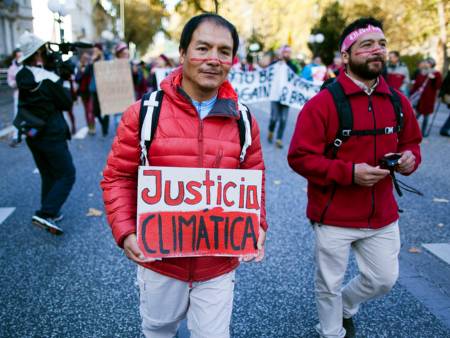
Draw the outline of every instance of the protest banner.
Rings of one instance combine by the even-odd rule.
[[[94,63],[94,71],[96,87],[102,116],[120,113],[124,112],[135,100],[130,64],[128,60],[118,59],[113,61],[99,61]]]
[[[321,84],[308,81],[295,74],[284,62],[278,62],[265,68],[253,71],[241,71],[233,69],[230,71],[228,79],[238,95],[240,101],[245,104],[256,103],[266,101],[279,101],[283,104],[296,109],[301,109],[306,102],[318,92]],[[173,70],[160,68],[156,70],[156,76],[159,90],[159,83]]]
[[[256,170],[162,167],[141,166],[138,173],[137,232],[138,244],[145,257],[155,258],[168,257],[217,256],[239,256],[257,253],[257,241],[259,234],[262,176],[262,171]]]
[[[315,95],[316,95],[320,88],[320,86],[314,83],[301,78],[296,74],[286,65],[283,71],[278,72],[280,75],[278,79],[279,83],[278,87],[279,91],[279,102],[283,104],[297,109],[301,109],[307,101]]]
[[[229,80],[234,88],[241,102],[247,104],[276,99],[276,93],[272,88],[275,82],[275,77],[277,73],[275,67],[271,66],[260,70],[252,71],[243,71],[231,70],[229,74]]]

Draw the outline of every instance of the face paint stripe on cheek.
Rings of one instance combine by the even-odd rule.
[[[194,58],[190,58],[190,61],[195,62],[201,62],[216,61],[220,63],[220,64],[227,65],[232,65],[232,62],[230,61],[224,61],[217,58],[196,58],[192,57]]]

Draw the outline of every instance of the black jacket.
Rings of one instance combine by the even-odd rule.
[[[16,80],[19,91],[19,100],[18,109],[25,108],[37,116],[46,121],[45,127],[34,139],[59,140],[70,139],[70,134],[68,126],[61,111],[69,111],[72,107],[72,102],[69,90],[66,90],[61,84],[61,80],[53,73],[37,67],[33,67],[23,66],[16,75]]]

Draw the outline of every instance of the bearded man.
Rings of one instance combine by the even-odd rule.
[[[393,192],[394,171],[407,176],[416,170],[420,162],[420,149],[421,135],[409,101],[400,91],[390,88],[381,75],[386,58],[387,42],[380,22],[372,18],[360,18],[345,28],[340,39],[340,50],[344,66],[336,81],[320,92],[305,105],[298,119],[288,154],[289,165],[308,180],[308,197],[307,216],[313,225],[316,239],[315,259],[316,265],[315,290],[319,321],[316,329],[321,337],[354,337],[356,332],[352,318],[362,303],[387,293],[397,281],[399,268],[398,257],[400,247],[398,207]],[[342,288],[351,248],[354,252],[360,273]],[[398,162],[388,170],[380,167],[383,157],[396,154]],[[349,128],[342,129],[342,124],[350,119],[352,123]]]

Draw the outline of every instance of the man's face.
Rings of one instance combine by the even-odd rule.
[[[17,60],[23,55],[21,51],[17,51],[15,54],[15,60]]]
[[[129,59],[130,57],[130,53],[128,48],[126,48],[124,49],[118,53],[117,58],[122,59]]]
[[[389,61],[390,63],[396,65],[399,60],[399,59],[395,53],[389,53]]]
[[[203,21],[194,32],[189,45],[186,51],[180,49],[180,61],[183,66],[183,86],[185,90],[189,90],[210,92],[218,89],[225,80],[232,65],[233,55],[233,40],[230,32],[226,28],[209,21]]]
[[[377,78],[383,70],[386,57],[386,48],[387,42],[383,34],[378,32],[373,32],[363,36],[359,39],[351,46],[350,50],[342,54],[343,62],[349,67],[350,71],[363,79],[370,80]]]
[[[287,48],[282,51],[282,59],[286,61],[290,60],[291,58],[291,50]]]
[[[103,53],[102,50],[97,47],[94,46],[93,51],[92,59],[96,61],[102,58]]]

